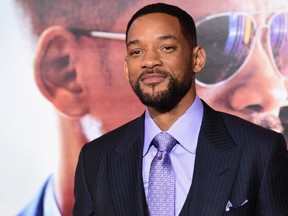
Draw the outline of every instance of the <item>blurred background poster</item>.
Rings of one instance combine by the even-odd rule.
[[[151,0],[142,1],[112,0],[6,0],[0,2],[0,13],[2,18],[0,22],[0,65],[1,71],[0,100],[0,132],[1,136],[0,167],[0,216],[18,215],[35,215],[37,211],[41,215],[71,215],[73,203],[74,172],[80,149],[87,142],[142,114],[145,109],[135,96],[128,83],[122,70],[126,50],[124,40],[126,24],[133,13],[141,7],[149,3],[158,2]],[[288,138],[287,127],[288,25],[288,0],[241,1],[224,0],[165,0],[164,2],[180,6],[194,17],[197,27],[198,41],[205,49],[208,57],[205,68],[197,78],[196,86],[199,96],[215,109],[235,115],[270,129],[283,133]]]
[[[28,41],[29,31],[25,32],[19,27],[23,24],[17,15],[17,11],[13,1],[0,1],[0,12],[2,18],[0,22],[1,33],[0,38],[0,72],[1,76],[0,95],[1,100],[0,111],[0,131],[1,136],[0,167],[0,215],[13,215],[22,208],[32,197],[55,167],[57,158],[57,143],[59,142],[55,112],[49,103],[40,94],[36,87],[33,75],[33,63],[34,49],[32,44]]]

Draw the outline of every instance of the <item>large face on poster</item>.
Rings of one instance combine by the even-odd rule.
[[[74,3],[70,2],[71,8],[57,3],[58,7],[52,7],[51,11],[42,5],[30,6],[29,12],[32,17],[32,27],[40,39],[35,59],[35,74],[38,87],[45,97],[50,100],[57,110],[64,115],[78,118],[84,116],[92,121],[97,121],[101,133],[107,132],[139,114],[143,109],[132,91],[123,73],[123,62],[126,52],[124,39],[126,23],[134,11],[148,2],[131,3],[127,2],[109,6],[109,2],[99,5],[92,1],[84,6],[79,2]],[[287,73],[287,61],[285,57],[287,53],[287,22],[286,1],[270,1],[266,4],[258,1],[244,2],[240,3],[232,0],[225,3],[200,1],[192,3],[188,1],[170,1],[188,11],[195,18],[198,34],[198,43],[203,46],[207,53],[207,62],[205,68],[197,77],[197,83],[198,95],[216,109],[237,115],[255,123],[274,130],[285,133],[286,123],[285,109],[287,101],[286,79]],[[89,138],[90,130],[83,127],[85,135]]]
[[[199,94],[211,104],[215,108],[233,114],[260,125],[283,133],[287,136],[287,82],[288,62],[286,57],[288,53],[287,44],[287,27],[288,21],[287,11],[274,10],[269,8],[269,12],[263,12],[263,9],[248,12],[246,11],[237,13],[233,12],[226,12],[211,15],[202,19],[198,23],[198,33],[199,43],[205,47],[208,59],[205,68],[197,78],[199,90]]]
[[[103,134],[140,115],[145,109],[133,92],[124,74],[123,65],[126,54],[125,35],[126,25],[132,14],[141,7],[155,1],[101,1],[97,0],[81,1],[26,1],[22,0],[17,4],[31,28],[31,32],[38,42],[34,57],[34,75],[37,86],[42,95],[50,102],[57,112],[60,124],[59,130],[61,134],[59,165],[54,178],[55,199],[62,202],[58,204],[62,212],[70,212],[73,204],[73,185],[74,171],[81,147],[87,142]],[[176,5],[191,14],[195,21],[197,29],[198,42],[205,50],[207,54],[207,61],[203,71],[196,76],[196,86],[198,95],[215,109],[233,114],[265,127],[284,133],[288,139],[287,89],[288,61],[286,57],[288,53],[288,4],[286,0],[262,0],[240,1],[236,0],[214,1],[210,0],[176,1],[164,1]],[[69,147],[70,151],[63,150]]]

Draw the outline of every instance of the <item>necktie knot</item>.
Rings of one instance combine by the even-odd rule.
[[[162,152],[166,151],[164,152],[170,153],[170,152],[173,148],[176,145],[177,141],[174,137],[167,133],[163,132],[161,132],[153,139],[153,143],[158,150],[158,151]]]

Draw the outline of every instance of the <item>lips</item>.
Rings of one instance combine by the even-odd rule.
[[[140,80],[146,85],[155,85],[160,83],[167,79],[167,76],[163,74],[155,73],[149,73],[142,75]]]

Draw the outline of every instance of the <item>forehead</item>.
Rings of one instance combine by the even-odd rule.
[[[127,40],[128,44],[132,41],[136,41],[140,42],[141,41],[158,39],[169,36],[175,38],[180,38],[182,37],[181,28],[177,17],[176,17],[162,13],[150,13],[152,14],[147,14],[139,17],[135,19],[130,28],[127,36]]]
[[[152,14],[147,14],[139,17],[135,19],[130,28],[129,33],[130,35],[130,32],[142,32],[147,30],[151,32],[159,30],[163,31],[164,30],[168,32],[175,31],[180,31],[180,25],[177,17],[163,13],[150,13]]]
[[[195,21],[199,20],[209,15],[214,14],[225,12],[232,12],[237,11],[241,12],[273,10],[288,9],[288,0],[241,0],[243,1],[235,0],[184,0],[178,1],[174,0],[164,0],[160,2],[162,2],[178,6],[186,11],[193,17]],[[117,21],[114,27],[114,31],[119,32],[125,32],[126,26],[129,20],[134,13],[140,8],[148,4],[153,3],[157,3],[157,0],[151,0],[149,1],[140,1],[132,6],[121,15]]]

